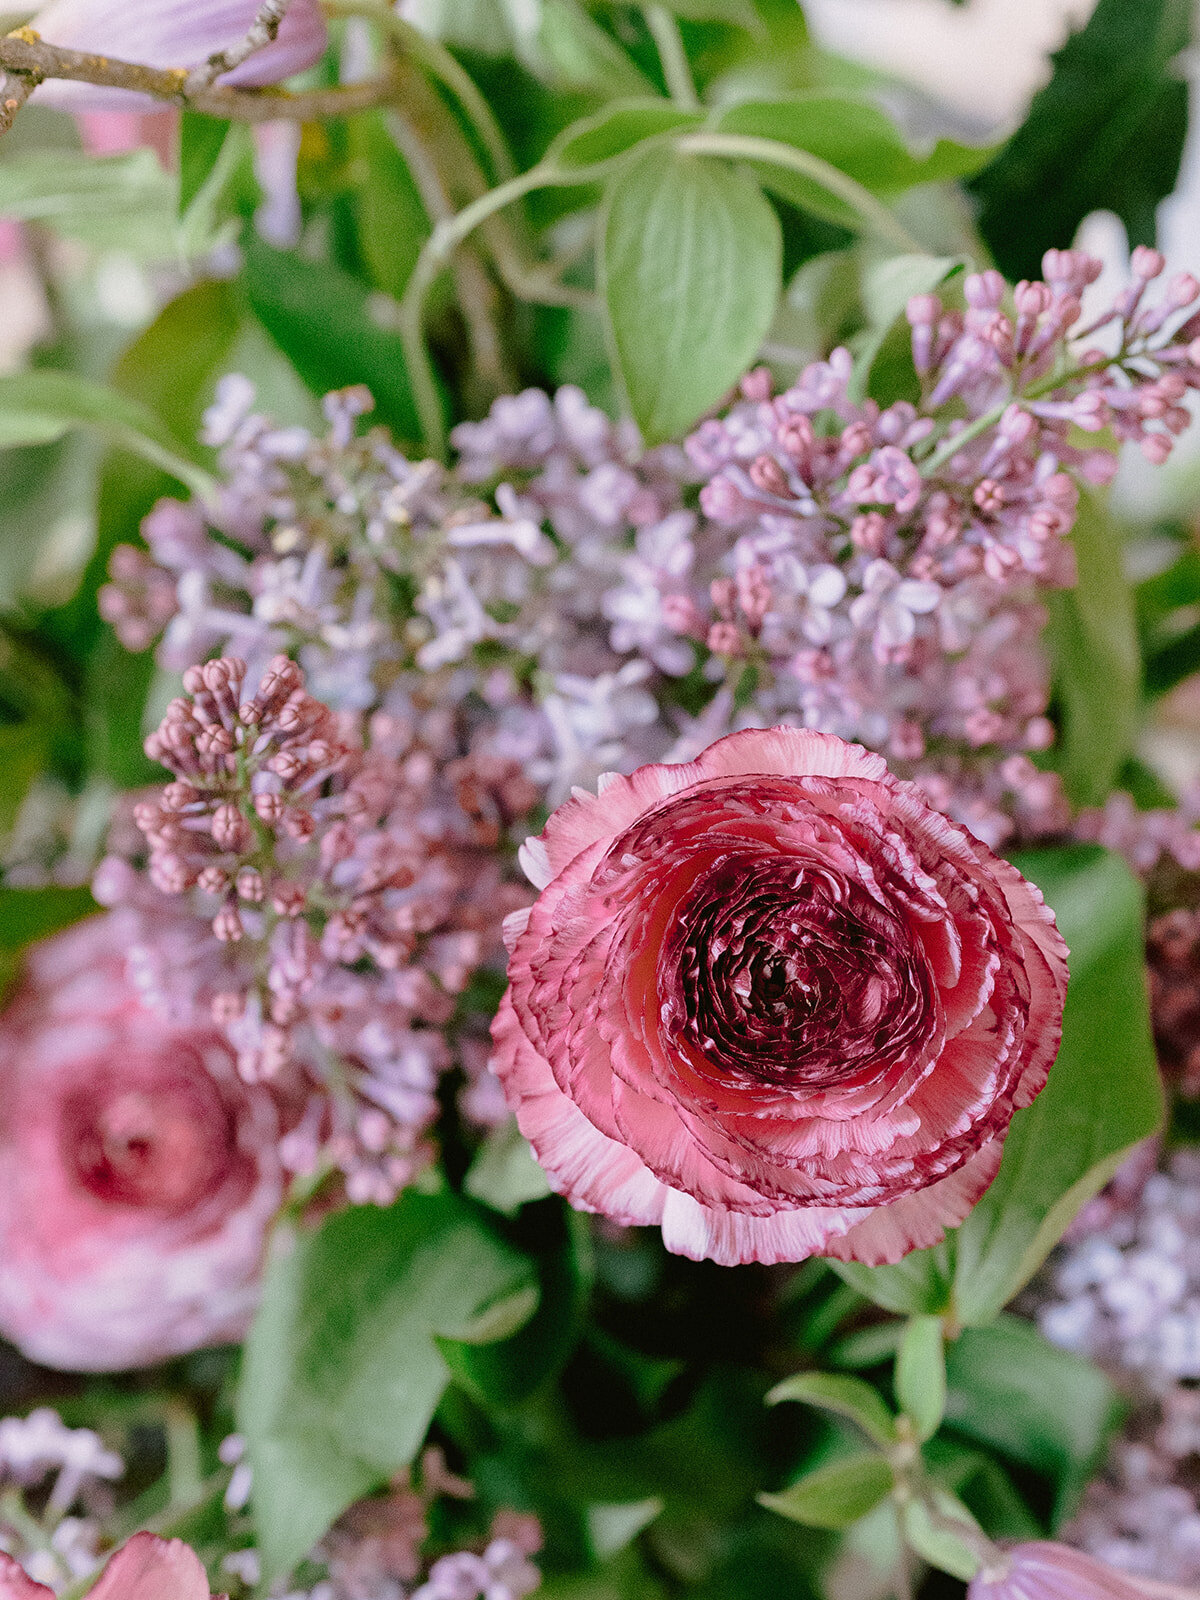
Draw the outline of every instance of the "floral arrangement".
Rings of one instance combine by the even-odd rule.
[[[1200,580],[1189,434],[1200,378],[1200,277],[1166,262],[1153,209],[1174,188],[1188,115],[1173,65],[1188,37],[1166,0],[1103,0],[1063,47],[1015,133],[963,142],[931,102],[818,46],[795,0],[391,7],[385,0],[56,1],[0,39],[0,266],[41,317],[0,382],[0,1600],[753,1600],[769,1592],[825,1600],[1179,1600],[1200,1586],[1197,1094],[1200,1089]],[[1154,118],[1155,141],[1099,180],[1067,156]],[[1075,231],[1098,208],[1115,209],[1131,248],[1107,266]]]

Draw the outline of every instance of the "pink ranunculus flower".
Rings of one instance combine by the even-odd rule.
[[[147,1533],[135,1534],[110,1560],[97,1583],[89,1592],[89,1600],[212,1600],[205,1570],[194,1551],[180,1540],[166,1540]],[[0,1551],[0,1600],[53,1600],[54,1590],[29,1578],[17,1562]]]
[[[266,1234],[283,1196],[278,1114],[270,1092],[241,1083],[228,1044],[209,1026],[175,1023],[143,1005],[126,972],[120,916],[102,914],[32,949],[23,986],[0,1019],[0,1332],[36,1362],[74,1370],[115,1370],[144,1365],[206,1345],[243,1337],[255,1306]]]
[[[892,778],[882,758],[827,734],[785,727],[731,734],[693,761],[602,779],[598,797],[576,790],[522,855],[541,896],[532,908],[509,919],[510,985],[493,1026],[494,1068],[550,1182],[576,1205],[630,1224],[660,1224],[668,1250],[725,1264],[798,1260],[817,1253],[878,1265],[933,1243],[962,1220],[995,1175],[1010,1117],[1042,1089],[1060,1040],[1067,951],[1038,890],[973,837],[931,810],[915,787]]]
[[[1079,1550],[1052,1541],[1034,1541],[1012,1547],[995,1566],[986,1564],[968,1585],[967,1600],[1196,1600],[1197,1590],[1126,1574]]]
[[[156,68],[199,67],[213,54],[233,46],[246,36],[259,11],[259,0],[113,0],[51,0],[29,23],[48,44],[125,59]],[[218,81],[228,87],[255,87],[276,83],[311,66],[324,52],[328,36],[318,0],[292,0],[276,39]],[[81,83],[52,79],[36,91],[36,100],[74,110],[145,109],[158,103],[145,96]]]

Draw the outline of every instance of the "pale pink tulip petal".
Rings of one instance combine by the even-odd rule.
[[[1147,1600],[1147,1596],[1174,1594],[1183,1600],[1191,1591],[1141,1582],[1074,1548],[1048,1541],[1039,1541],[1018,1545],[1006,1552],[994,1571],[985,1566],[969,1584],[966,1600]]]

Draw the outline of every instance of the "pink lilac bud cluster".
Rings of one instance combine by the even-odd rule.
[[[1152,920],[1147,931],[1147,948],[1152,1018],[1158,1057],[1164,1072],[1186,1098],[1200,1097],[1200,910],[1179,907]]]
[[[1172,279],[1154,305],[1144,306],[1147,285],[1163,268],[1154,251],[1137,254],[1134,284],[1105,315],[1078,331],[1081,291],[1099,274],[1100,262],[1071,251],[1047,253],[1044,282],[1019,284],[1011,296],[995,271],[968,276],[962,312],[927,294],[908,306],[919,398],[882,407],[855,394],[856,372],[846,349],[808,368],[791,388],[775,396],[766,373],[752,373],[730,413],[702,424],[687,444],[694,465],[707,479],[699,498],[709,523],[652,562],[662,628],[706,647],[714,674],[736,685],[761,721],[795,720],[864,742],[902,764],[939,768],[945,751],[986,761],[1045,748],[1051,740],[1039,592],[1075,579],[1069,536],[1077,511],[1079,481],[1106,483],[1117,464],[1111,448],[1075,444],[1075,431],[1138,441],[1152,460],[1162,460],[1190,418],[1183,398],[1200,384],[1200,317],[1180,318],[1200,296],[1191,277]]]
[[[1142,1158],[1130,1166],[1131,1181],[1081,1223],[1052,1262],[1031,1302],[1041,1330],[1053,1342],[1099,1363],[1134,1403],[1134,1409],[1103,1476],[1090,1485],[1080,1511],[1065,1536],[1094,1556],[1129,1573],[1168,1582],[1200,1583],[1200,1505],[1195,1468],[1200,1457],[1200,1216],[1200,1153],[1180,1150],[1162,1172]]]
[[[228,657],[187,669],[184,696],[172,702],[146,750],[174,773],[174,781],[133,810],[149,851],[149,886],[120,859],[101,864],[96,895],[135,919],[130,956],[143,990],[166,1009],[210,1016],[229,1038],[244,1080],[271,1083],[290,1110],[281,1156],[292,1173],[340,1169],[351,1201],[388,1203],[427,1159],[440,1077],[456,1063],[449,1029],[471,977],[482,964],[502,965],[500,922],[526,896],[508,878],[503,843],[538,795],[514,761],[460,747],[451,713],[393,705],[365,719],[335,713],[307,692],[303,670],[278,656],[250,692],[244,662]],[[457,1059],[474,1076],[482,1072],[482,1053],[466,1040]]]
[[[44,1406],[23,1417],[0,1417],[0,1551],[16,1559],[32,1579],[56,1588],[92,1573],[100,1565],[104,1519],[112,1514],[113,1500],[110,1486],[124,1475],[124,1461],[91,1430],[67,1428],[57,1412]]]

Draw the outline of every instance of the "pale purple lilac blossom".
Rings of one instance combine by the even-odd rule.
[[[94,1571],[100,1565],[104,1521],[114,1510],[110,1485],[124,1475],[124,1461],[91,1430],[67,1428],[56,1411],[44,1406],[25,1415],[0,1417],[0,1487],[21,1506],[21,1516],[12,1519],[0,1508],[0,1551],[15,1558],[34,1580],[57,1588]]]

